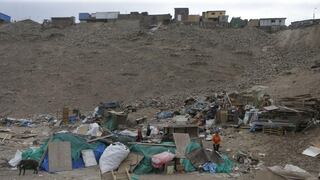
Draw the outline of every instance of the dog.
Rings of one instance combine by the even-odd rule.
[[[19,164],[17,166],[19,169],[19,177],[21,174],[22,169],[23,171],[23,175],[25,175],[25,170],[28,169],[32,169],[35,171],[32,173],[37,174],[38,174],[38,168],[39,164],[38,161],[32,160],[21,160]]]

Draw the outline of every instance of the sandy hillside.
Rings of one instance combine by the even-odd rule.
[[[308,68],[319,58],[319,48],[316,37],[319,33],[319,27],[313,27],[300,30],[289,30],[274,34],[269,34],[254,28],[232,29],[203,29],[192,26],[179,26],[175,25],[163,26],[154,32],[140,29],[137,22],[120,21],[114,24],[97,23],[93,24],[80,24],[64,29],[42,29],[40,24],[30,21],[24,21],[0,27],[0,104],[1,114],[9,114],[13,116],[23,116],[38,113],[48,113],[58,111],[65,105],[72,107],[78,107],[84,110],[91,110],[99,101],[112,100],[120,100],[126,102],[156,98],[166,99],[171,97],[179,102],[183,98],[195,94],[209,93],[216,90],[235,90],[244,89],[256,84],[263,84],[282,76],[285,72],[294,68],[309,70]],[[316,78],[320,75],[316,74],[309,77]]]

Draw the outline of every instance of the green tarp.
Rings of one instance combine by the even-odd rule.
[[[81,150],[90,149],[95,149],[100,144],[98,143],[94,143],[90,144],[86,142],[86,139],[80,137],[72,134],[66,133],[58,133],[60,134],[55,134],[53,137],[52,142],[67,141],[71,143],[71,152],[72,158],[73,160],[77,160],[80,158],[81,154]],[[32,159],[37,160],[39,161],[41,157],[44,152],[46,145],[47,147],[48,139],[39,147],[41,148],[32,149],[28,149],[22,153],[22,159]]]
[[[153,167],[152,164],[151,159],[153,155],[161,153],[165,151],[168,151],[172,153],[175,153],[175,147],[156,146],[152,146],[140,145],[136,144],[130,146],[130,151],[133,152],[137,153],[144,156],[143,160],[141,161],[139,165],[135,168],[134,173],[138,175],[151,173],[155,173],[159,172],[159,170]],[[175,144],[171,142],[169,143],[162,143],[165,144]]]
[[[190,160],[186,159],[181,159],[180,162],[184,167],[184,170],[187,172],[191,172],[196,171],[196,169],[192,164]],[[191,142],[187,145],[185,152],[187,153],[185,154],[187,154],[197,149],[201,148],[201,145],[199,143]]]

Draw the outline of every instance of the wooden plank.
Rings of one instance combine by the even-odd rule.
[[[4,133],[0,133],[0,139],[11,139],[12,135],[10,134]]]
[[[190,142],[190,138],[189,134],[181,133],[173,133],[173,137],[176,145],[176,157],[179,158],[185,158],[185,151],[186,147]]]
[[[128,180],[131,180],[131,177],[127,168],[126,169],[126,174],[128,178]]]
[[[72,166],[71,149],[71,143],[69,142],[49,142],[48,148],[49,168],[49,172],[69,171],[72,170]]]
[[[113,136],[111,135],[108,135],[104,136],[90,140],[87,141],[88,143],[92,142],[103,139],[108,138]]]
[[[133,142],[128,142],[128,144],[136,145],[134,144],[141,145],[153,146],[157,146],[172,147],[176,147],[176,145],[162,144],[147,143],[143,143]]]
[[[128,156],[120,165],[118,169],[119,172],[125,172],[126,168],[127,169],[130,171],[128,172],[132,172],[135,168],[140,162],[144,157],[144,156],[134,153],[130,152]]]
[[[63,122],[64,124],[68,124],[69,118],[69,108],[65,107],[63,109]]]

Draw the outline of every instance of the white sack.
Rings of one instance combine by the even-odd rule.
[[[101,136],[101,133],[99,129],[100,129],[100,127],[97,123],[93,123],[89,125],[89,129],[87,133],[87,135],[96,136]]]
[[[123,160],[127,158],[127,157],[130,152],[128,148],[123,144],[119,142],[118,142],[108,146],[104,151],[99,161],[99,163],[100,169],[102,174],[117,169]]]
[[[8,162],[12,167],[16,167],[20,162],[22,159],[22,152],[19,150],[17,150],[15,155],[14,158],[13,158]]]

